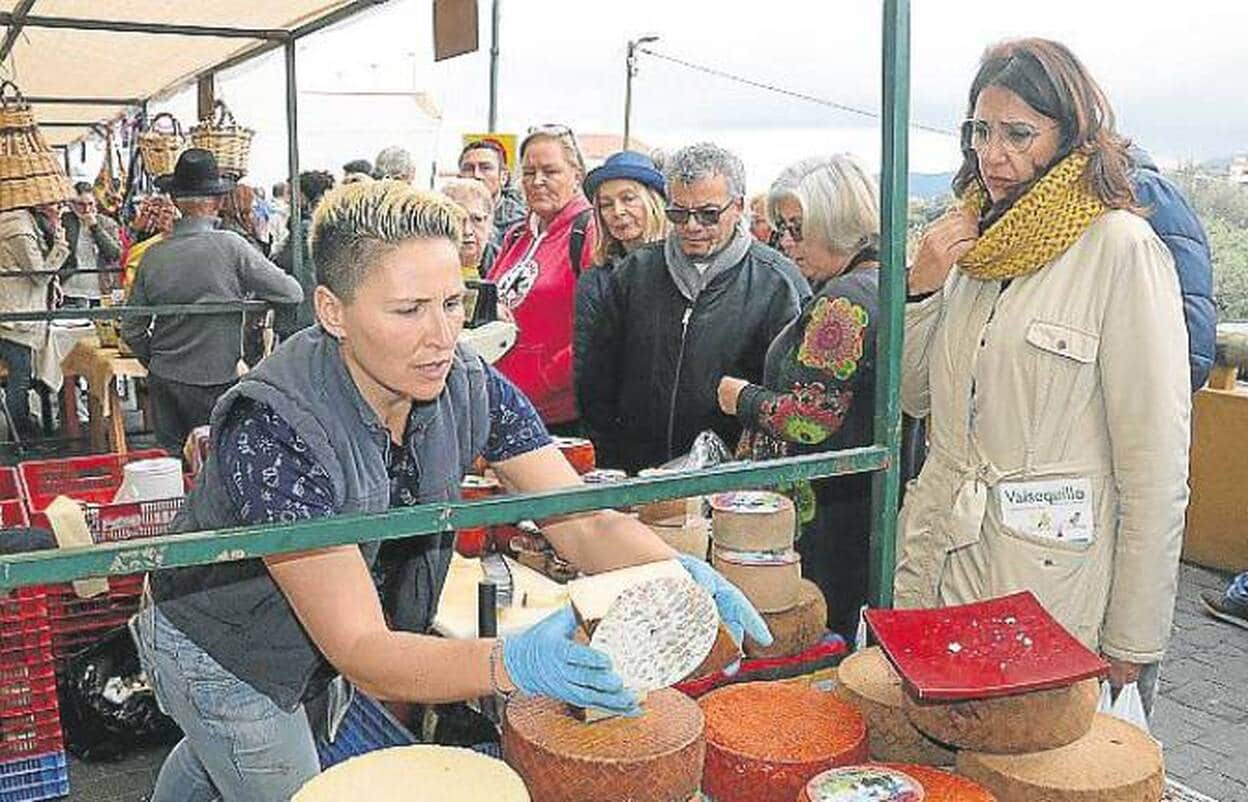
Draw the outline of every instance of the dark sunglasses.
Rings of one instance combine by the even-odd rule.
[[[664,212],[667,219],[673,224],[678,226],[685,225],[692,215],[702,226],[710,226],[718,224],[723,213],[733,205],[735,201],[731,200],[722,207],[707,206],[694,209],[688,209],[672,206],[667,207]]]
[[[786,233],[791,237],[794,242],[801,242],[803,238],[802,226],[801,221],[786,222],[784,219],[777,219],[772,225],[778,237],[782,238]]]

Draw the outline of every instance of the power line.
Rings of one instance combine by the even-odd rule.
[[[764,90],[806,101],[844,112],[874,119],[881,119],[880,113],[837,102],[759,81],[708,66],[687,61],[643,47],[638,47],[636,51],[697,71]],[[958,131],[911,121],[909,125],[913,128],[943,135],[958,136]]]

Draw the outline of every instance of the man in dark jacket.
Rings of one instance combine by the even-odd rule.
[[[1151,226],[1172,253],[1182,294],[1185,319],[1189,336],[1189,357],[1193,392],[1201,388],[1207,380],[1214,358],[1216,334],[1216,309],[1214,301],[1211,255],[1206,235],[1195,212],[1174,183],[1162,175],[1149,155],[1138,147],[1129,151],[1133,166],[1132,176],[1137,203],[1144,209]]]
[[[712,429],[733,448],[740,434],[740,423],[719,411],[716,388],[723,375],[747,377],[749,381],[761,382],[765,352],[778,332],[796,317],[811,291],[794,263],[752,237],[743,218],[744,167],[737,156],[713,144],[703,143],[677,150],[665,166],[670,202],[666,213],[674,228],[665,241],[640,247],[620,262],[602,286],[602,297],[578,297],[578,304],[594,307],[578,309],[575,349],[575,386],[579,410],[597,445],[600,465],[634,471],[663,463],[686,452],[699,432]]]
[[[122,250],[116,222],[99,212],[92,184],[80,181],[75,186],[76,197],[69,202],[71,209],[62,215],[62,222],[70,252],[60,271],[61,287],[68,305],[86,306],[97,305],[103,292],[121,284],[117,275],[85,272],[118,267]]]
[[[278,303],[296,304],[303,297],[299,282],[274,265],[238,234],[219,229],[217,215],[224,195],[233,189],[233,182],[221,178],[214,156],[206,150],[191,148],[181,156],[170,179],[164,185],[183,215],[170,236],[147,249],[127,302],[133,306],[239,301],[251,298]],[[216,400],[237,381],[242,351],[242,312],[217,315],[124,317],[120,333],[149,372],[148,382],[156,418],[156,440],[171,454],[181,454],[183,443],[192,428],[206,424]]]

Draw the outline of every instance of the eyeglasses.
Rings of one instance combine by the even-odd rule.
[[[557,124],[549,123],[529,127],[527,131],[527,136],[531,136],[539,134],[554,136],[572,136],[573,132],[571,128],[562,124]]]
[[[989,146],[993,138],[994,128],[997,133],[997,137],[1007,151],[1016,154],[1021,154],[1027,152],[1039,136],[1045,131],[1058,127],[1057,123],[1040,128],[1022,121],[1002,121],[994,124],[984,120],[970,119],[963,122],[961,129],[962,148],[981,152]]]
[[[694,209],[688,209],[680,207],[670,206],[665,209],[665,215],[668,220],[675,225],[680,226],[687,224],[691,216],[695,218],[700,225],[707,226],[717,225],[723,213],[729,209],[735,201],[731,200],[722,207],[707,206]]]
[[[802,242],[803,238],[802,225],[800,220],[786,221],[782,219],[777,219],[772,225],[779,238],[783,238],[787,234],[791,237],[794,242]]]

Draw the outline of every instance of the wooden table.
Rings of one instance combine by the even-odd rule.
[[[96,452],[112,450],[120,454],[127,454],[125,427],[117,381],[118,377],[145,378],[148,372],[135,357],[122,355],[117,348],[101,347],[98,337],[90,336],[82,339],[62,361],[61,366],[66,378],[67,389],[63,394],[63,420],[68,436],[77,436],[79,432],[77,400],[73,379],[79,376],[86,378],[88,394],[88,410],[91,445]],[[145,409],[145,421],[150,417]]]

